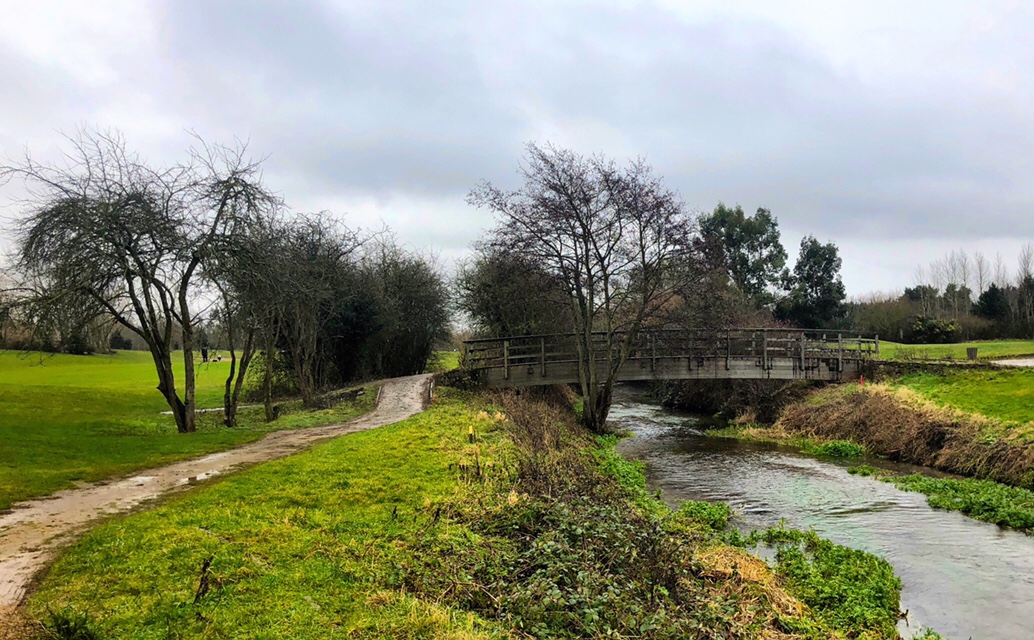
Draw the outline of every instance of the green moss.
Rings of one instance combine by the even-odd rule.
[[[680,505],[677,514],[694,520],[717,532],[725,531],[733,512],[727,504],[721,502],[687,501]]]
[[[881,475],[885,475],[890,473],[866,464],[849,467],[848,469],[848,473],[864,477],[877,477]]]

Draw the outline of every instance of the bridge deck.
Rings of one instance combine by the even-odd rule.
[[[635,342],[628,358],[618,370],[618,381],[692,379],[787,379],[834,380],[857,378],[879,351],[878,338],[866,338],[854,334],[793,330],[747,329],[716,332],[689,330],[671,330],[642,332]],[[579,381],[577,347],[573,333],[467,341],[465,345],[464,367],[480,377],[487,386],[506,387],[575,383]],[[610,361],[601,335],[594,335],[598,352],[597,365],[601,377],[605,377]]]

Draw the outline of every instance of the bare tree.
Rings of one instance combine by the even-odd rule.
[[[914,289],[919,298],[918,301],[920,305],[921,314],[925,316],[933,316],[937,311],[937,295],[939,292],[939,287],[935,284],[931,284],[931,281],[937,277],[938,270],[936,263],[932,263],[929,272],[931,275],[920,265],[915,268],[913,279]]]
[[[1017,300],[1017,315],[1028,336],[1034,333],[1034,243],[1028,242],[1021,249],[1018,259],[1018,268],[1016,278]]]
[[[282,299],[279,322],[281,335],[290,359],[298,389],[306,406],[313,405],[320,383],[321,359],[324,355],[321,348],[323,329],[332,317],[331,309],[346,287],[346,272],[362,242],[357,234],[335,223],[325,215],[303,217],[287,230],[278,266],[281,276],[277,291]]]
[[[960,249],[955,255],[955,259],[957,264],[958,278],[957,284],[962,288],[972,291],[972,264],[970,258],[964,249]],[[970,299],[966,302],[972,302]]]
[[[64,164],[38,164],[28,157],[22,165],[0,168],[2,177],[23,177],[30,191],[19,239],[19,269],[28,282],[46,283],[49,298],[56,302],[72,296],[85,296],[105,309],[118,323],[139,336],[149,347],[158,377],[158,389],[169,404],[180,432],[195,432],[194,335],[198,319],[192,307],[199,283],[198,273],[216,246],[237,234],[276,199],[262,187],[258,165],[245,159],[245,145],[193,149],[188,163],[159,168],[153,168],[128,151],[120,134],[85,130],[71,140],[72,148]],[[173,336],[178,329],[182,340],[184,371],[182,399],[173,374]]]
[[[996,255],[994,266],[994,282],[998,287],[1003,289],[1009,286],[1010,282],[1010,276],[1003,257],[999,251]]]
[[[584,401],[583,422],[590,430],[603,431],[617,371],[628,357],[639,330],[656,320],[678,296],[689,257],[692,222],[676,195],[665,187],[643,160],[635,161],[622,169],[603,157],[586,158],[554,146],[529,144],[520,172],[525,184],[517,191],[504,191],[484,182],[469,194],[468,203],[494,211],[500,218],[489,243],[518,251],[557,279],[564,295],[557,312],[567,311],[574,329],[579,362],[579,379]]]
[[[980,252],[976,252],[974,256],[974,266],[977,288],[976,292],[978,296],[984,292],[991,281],[991,265],[985,256]]]
[[[279,249],[280,228],[272,218],[266,221],[258,220],[244,232],[228,239],[227,243],[218,247],[205,269],[205,278],[219,293],[220,303],[216,312],[225,333],[230,362],[228,373],[224,384],[223,423],[229,428],[237,425],[237,412],[244,382],[254,357],[262,345],[267,334],[274,336],[269,353],[275,348],[276,324],[275,319],[280,309],[280,272],[277,253]]]
[[[1034,243],[1028,242],[1022,246],[1018,259],[1017,282],[1034,277]]]

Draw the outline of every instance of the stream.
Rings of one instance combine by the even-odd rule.
[[[836,543],[870,552],[887,559],[903,582],[900,607],[910,613],[898,626],[906,638],[922,624],[954,640],[1017,640],[1034,638],[1034,538],[954,513],[930,508],[923,494],[902,491],[888,483],[849,474],[846,468],[860,461],[819,460],[780,446],[706,437],[697,418],[668,411],[626,387],[617,390],[609,421],[614,427],[631,431],[635,436],[618,443],[620,453],[646,463],[648,482],[672,508],[686,500],[725,501],[735,510],[734,524],[745,531],[777,525],[782,521],[790,528],[811,529]],[[873,459],[864,462],[899,473],[931,470]]]

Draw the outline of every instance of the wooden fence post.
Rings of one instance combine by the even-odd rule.
[[[545,345],[545,336],[540,339],[540,356],[541,374],[544,378],[546,376]]]
[[[504,379],[509,379],[510,375],[509,374],[510,369],[509,364],[509,340],[503,340],[503,349]]]
[[[838,373],[843,373],[843,365],[844,349],[843,342],[842,333],[838,333]]]

